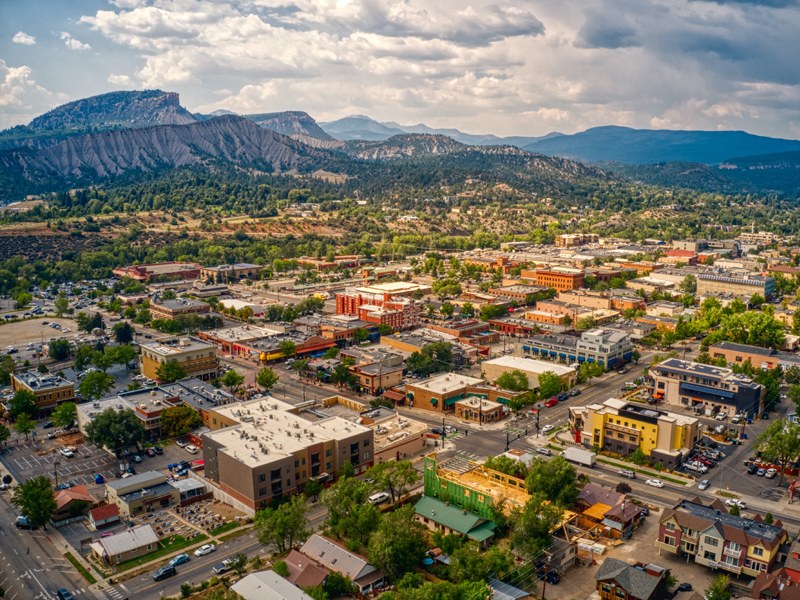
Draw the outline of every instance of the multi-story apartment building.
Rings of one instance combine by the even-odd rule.
[[[151,302],[149,309],[152,315],[153,319],[174,319],[177,315],[210,313],[210,305],[204,302],[198,300],[186,299],[181,299],[158,301]]]
[[[370,428],[336,416],[311,421],[298,414],[298,407],[269,397],[210,409],[210,432],[201,436],[206,477],[239,503],[239,507],[251,513],[268,505],[273,500],[300,493],[308,480],[332,481],[345,462],[351,463],[357,475],[365,472],[374,462],[374,433]]]
[[[684,456],[688,454],[700,439],[701,424],[697,418],[679,414],[656,410],[646,405],[618,399],[608,399],[602,404],[594,403],[586,406],[570,407],[569,418],[570,425],[582,444],[590,448],[597,446],[602,449],[625,456],[631,455],[638,447],[654,462],[661,462],[666,468],[671,468],[680,463]]]
[[[758,275],[736,275],[731,273],[717,272],[697,275],[697,285],[696,294],[701,295],[708,292],[730,293],[744,295],[760,294],[765,299],[769,300],[775,295],[775,277]]]
[[[56,375],[39,373],[34,371],[20,373],[11,374],[11,386],[13,391],[24,389],[36,395],[36,404],[40,418],[48,415],[60,404],[66,401],[75,402],[76,400],[74,383]]]
[[[627,334],[608,329],[598,328],[581,333],[580,337],[564,335],[544,334],[531,336],[525,339],[515,341],[515,354],[522,356],[547,357],[551,360],[566,362],[590,363],[597,362],[607,368],[614,366],[617,362],[630,360],[633,354],[633,347],[631,339]]]
[[[778,235],[770,232],[760,231],[762,232],[742,232],[738,239],[740,243],[745,244],[768,245],[778,241],[780,239]]]
[[[659,550],[675,554],[684,553],[696,562],[714,569],[718,569],[739,575],[755,577],[772,569],[776,562],[782,559],[781,546],[787,543],[788,534],[779,520],[767,525],[760,517],[753,519],[730,515],[720,499],[716,499],[708,506],[696,501],[684,500],[664,512],[659,520],[659,530],[655,545]]]
[[[346,289],[344,293],[337,294],[336,301],[336,314],[356,316],[362,320],[375,325],[384,324],[391,326],[394,330],[404,330],[417,328],[420,324],[421,310],[421,303],[409,297],[417,290],[426,291],[427,287],[412,283],[402,282],[393,282],[361,287],[351,287]]]
[[[745,412],[750,415],[759,414],[762,409],[765,390],[763,386],[754,382],[747,376],[734,373],[731,369],[671,358],[661,362],[650,368],[649,374],[654,380],[654,396],[670,405],[722,410],[730,415]]]
[[[574,247],[592,243],[598,243],[600,238],[598,234],[584,233],[579,234],[563,234],[555,236],[554,245],[557,247]]]
[[[577,269],[566,267],[554,267],[550,269],[524,270],[520,271],[522,279],[528,279],[535,282],[537,286],[548,288],[553,288],[559,291],[572,290],[582,288],[585,282],[585,272],[581,269]]]
[[[709,251],[723,253],[730,253],[732,257],[738,256],[738,243],[734,240],[676,240],[672,242],[672,248],[677,249],[691,251],[698,254],[704,251]]]
[[[536,294],[547,291],[547,287],[520,284],[516,284],[494,288],[487,289],[487,294],[509,300],[515,300],[518,302],[525,302],[527,297]]]
[[[183,368],[188,377],[195,377],[204,381],[216,379],[218,371],[218,359],[215,345],[194,338],[184,337],[164,340],[140,345],[141,353],[142,375],[158,381],[157,371],[161,364],[168,362],[176,362]]]

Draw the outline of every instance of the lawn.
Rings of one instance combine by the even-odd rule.
[[[212,536],[216,536],[232,530],[242,525],[237,522],[233,521],[228,523],[227,523],[216,528],[210,531],[209,534]]]
[[[202,534],[192,539],[188,540],[181,536],[174,536],[174,540],[171,544],[167,541],[160,541],[161,548],[144,556],[125,561],[117,565],[117,572],[124,571],[136,567],[140,565],[177,552],[187,547],[197,545],[206,540],[207,536]]]
[[[69,561],[84,578],[91,584],[95,584],[97,581],[95,577],[70,553],[66,553],[65,556]]]

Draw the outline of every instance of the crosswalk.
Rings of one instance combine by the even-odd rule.
[[[123,598],[127,598],[127,588],[124,592],[114,587],[112,587],[104,591],[111,597],[112,600],[122,600]],[[125,586],[120,585],[121,588]]]

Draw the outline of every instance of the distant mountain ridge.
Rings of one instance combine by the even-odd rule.
[[[603,126],[589,129],[583,132],[546,139],[526,145],[523,149],[552,156],[556,155],[589,162],[612,161],[630,164],[641,164],[675,162],[689,162],[709,164],[718,164],[734,156],[749,156],[796,150],[800,150],[800,141],[758,136],[740,131],[700,131],[640,130],[615,126]]]
[[[403,134],[394,136],[384,141],[348,141],[343,143],[341,151],[349,156],[362,160],[379,161],[397,160],[414,156],[443,154],[462,150],[468,147],[446,136],[426,134]]]

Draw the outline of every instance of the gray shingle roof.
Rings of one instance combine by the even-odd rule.
[[[647,600],[654,592],[661,578],[657,577],[617,559],[607,558],[600,567],[595,575],[595,580],[600,581],[614,580],[620,586],[630,595],[643,600]]]

